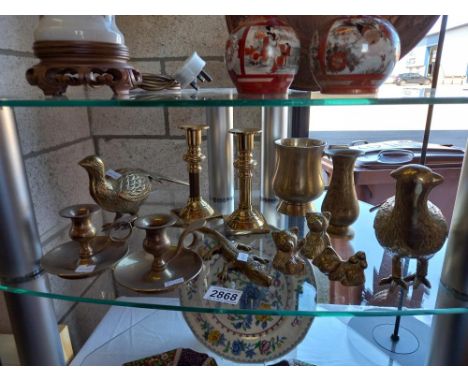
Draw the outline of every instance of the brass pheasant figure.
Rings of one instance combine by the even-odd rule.
[[[141,205],[153,190],[152,181],[156,181],[160,182],[163,180],[180,184],[188,185],[188,183],[172,178],[159,175],[150,174],[144,170],[123,168],[107,173],[104,163],[97,155],[91,155],[80,161],[79,165],[85,169],[89,176],[89,181],[90,193],[92,197],[99,206],[105,210],[116,213],[115,221],[122,217],[123,214],[128,214],[136,216]]]
[[[390,173],[397,180],[395,196],[390,198],[381,205],[374,221],[374,227],[378,241],[385,248],[393,253],[392,264],[392,275],[381,280],[381,284],[399,285],[407,289],[407,281],[414,281],[414,289],[421,283],[430,288],[431,284],[427,279],[428,261],[444,244],[448,231],[447,224],[440,210],[428,200],[428,195],[433,188],[443,182],[443,177],[424,165],[410,164],[399,168]],[[417,259],[417,269],[415,274],[402,279],[402,258]]]

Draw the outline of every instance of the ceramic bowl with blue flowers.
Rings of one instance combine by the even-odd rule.
[[[313,321],[313,317],[268,315],[265,311],[292,310],[297,310],[299,296],[302,292],[304,283],[315,284],[311,265],[307,262],[307,271],[302,276],[287,276],[273,268],[270,261],[266,268],[274,280],[271,288],[263,287],[253,283],[242,273],[234,269],[228,271],[228,277],[222,281],[218,277],[225,265],[224,259],[219,255],[214,255],[211,259],[205,262],[204,270],[196,279],[180,288],[180,298],[182,306],[194,306],[226,309],[227,314],[196,313],[184,313],[185,319],[195,336],[212,351],[227,359],[241,363],[262,363],[276,359],[286,354],[292,350],[300,343],[307,333]],[[237,305],[233,305],[210,301],[202,298],[211,285],[243,291]],[[247,243],[254,248],[251,254],[259,257],[270,258],[274,257],[274,245],[270,239],[261,239],[261,244],[252,242]],[[245,310],[247,314],[242,314],[239,310]],[[228,310],[237,310],[231,314]]]

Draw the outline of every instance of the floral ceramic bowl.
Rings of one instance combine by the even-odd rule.
[[[227,359],[243,363],[261,363],[278,358],[295,348],[302,340],[308,331],[313,321],[313,317],[289,316],[273,316],[265,314],[240,314],[236,313],[228,314],[184,313],[184,317],[195,336],[212,351]],[[266,266],[274,280],[273,285],[269,288],[259,286],[253,283],[243,274],[235,270],[228,271],[228,280],[220,282],[218,276],[223,270],[225,262],[221,256],[215,255],[211,260],[205,263],[205,268],[198,278],[187,284],[181,289],[180,296],[182,306],[216,307],[228,309],[263,310],[293,310],[297,309],[299,295],[302,293],[304,281],[313,284],[313,274],[311,264],[307,262],[306,273],[301,276],[287,276],[272,268],[271,262]],[[238,304],[234,306],[202,299],[205,293],[211,285],[239,290],[243,292]],[[264,240],[263,253],[274,254],[272,240]],[[254,249],[253,254],[262,257],[260,252]],[[265,259],[270,257],[262,255]]]

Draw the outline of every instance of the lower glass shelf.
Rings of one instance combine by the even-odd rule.
[[[212,328],[205,337],[187,324],[187,318],[195,313],[183,313],[175,311],[161,311],[116,307],[112,307],[71,363],[72,366],[119,365],[169,352],[175,349],[187,349],[212,357],[218,365],[244,365],[249,364],[272,365],[281,361],[296,365],[421,365],[425,364],[429,349],[431,316],[413,317],[403,317],[401,321],[399,346],[403,349],[399,353],[388,351],[369,337],[363,327],[371,329],[371,333],[382,332],[385,339],[389,339],[396,319],[392,317],[361,317],[357,318],[343,317],[316,318],[310,317],[305,331],[301,326],[288,327],[286,321],[280,322],[273,330],[252,328],[248,330],[224,330],[220,335]],[[157,300],[153,297],[135,297],[131,299],[134,303],[149,303]],[[158,362],[172,364],[173,358],[159,358]],[[178,304],[177,299],[163,299],[166,304]],[[325,312],[334,306],[325,305],[320,309]]]
[[[268,261],[266,267],[274,283],[268,288],[251,282],[247,277],[234,269],[228,270],[222,280],[218,278],[226,263],[219,254],[204,260],[203,270],[198,277],[191,282],[179,285],[174,291],[162,294],[154,294],[151,300],[135,300],[131,297],[147,295],[135,292],[119,285],[115,288],[117,297],[103,293],[101,298],[87,296],[81,292],[64,292],[79,289],[71,287],[79,280],[61,280],[50,293],[18,288],[13,284],[0,284],[0,291],[78,302],[186,312],[238,315],[236,325],[248,325],[250,320],[264,320],[264,325],[271,325],[279,319],[273,317],[302,317],[387,316],[407,316],[445,314],[468,314],[468,308],[454,307],[436,308],[436,297],[440,287],[439,282],[445,251],[445,246],[429,261],[428,279],[432,285],[432,289],[420,284],[417,288],[390,290],[388,285],[379,285],[380,280],[391,273],[392,255],[384,251],[375,238],[373,223],[375,212],[370,212],[370,205],[360,202],[360,216],[353,226],[356,235],[351,239],[332,236],[332,245],[344,261],[358,251],[366,252],[368,266],[365,270],[365,284],[360,286],[343,286],[339,281],[331,281],[308,261],[306,274],[299,276],[286,276],[272,267],[271,262],[276,249],[270,235],[252,235],[235,238],[251,248],[253,255]],[[299,228],[300,236],[304,237],[309,232],[304,218],[288,217],[276,212],[276,203],[263,202],[260,207],[271,226],[283,229],[295,226]],[[236,304],[214,302],[203,298],[210,285],[239,290],[243,294]],[[147,256],[142,249],[144,234],[141,230],[135,229],[129,242],[129,254],[120,260],[120,264],[135,262]],[[169,212],[174,205],[146,205],[143,209],[144,213]],[[404,260],[404,272],[407,276],[415,271],[417,260]],[[168,230],[172,242],[176,243],[182,229],[173,227]],[[204,252],[210,245],[210,241],[205,239],[197,251]],[[315,206],[322,204],[319,198]]]

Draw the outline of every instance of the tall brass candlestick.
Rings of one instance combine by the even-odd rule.
[[[257,162],[253,159],[254,141],[254,136],[262,131],[258,129],[243,130],[233,129],[229,132],[234,134],[237,140],[237,157],[234,164],[239,180],[239,204],[237,209],[229,216],[225,220],[227,228],[232,234],[255,233],[266,233],[270,231],[267,223],[263,215],[252,206],[252,183],[253,169]]]
[[[180,210],[175,212],[184,223],[189,223],[201,219],[205,219],[215,215],[214,209],[201,197],[200,186],[200,175],[202,168],[201,163],[205,158],[201,151],[202,137],[202,132],[210,127],[206,125],[184,125],[179,128],[185,130],[188,149],[183,158],[187,163],[189,175],[189,181],[190,185],[189,192],[189,198],[185,207]]]

